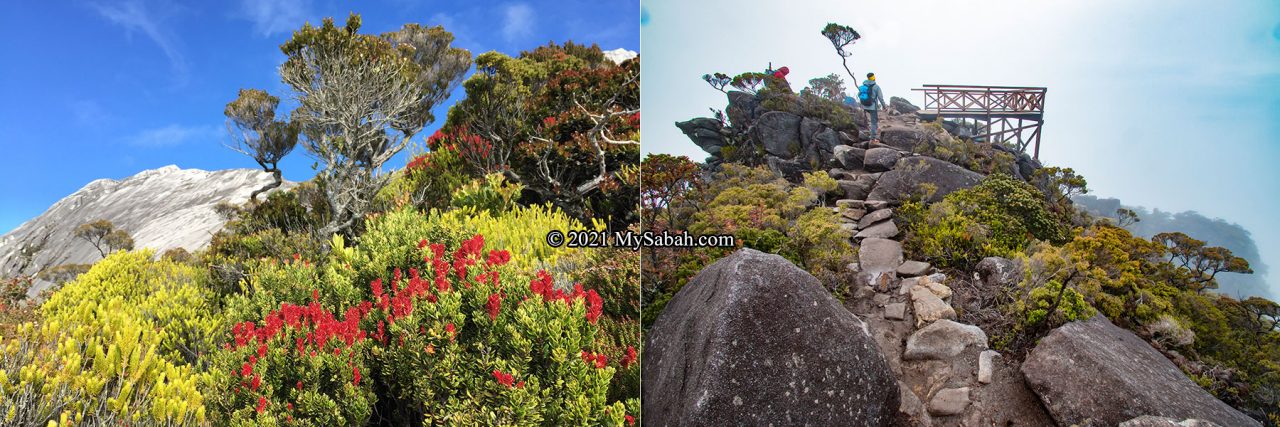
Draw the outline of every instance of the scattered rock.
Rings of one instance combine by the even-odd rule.
[[[862,241],[858,253],[859,261],[863,274],[871,274],[873,279],[877,279],[880,275],[889,276],[896,280],[896,270],[903,260],[901,243],[893,240],[878,238],[868,238]]]
[[[928,411],[931,415],[940,416],[956,415],[963,413],[970,403],[970,389],[967,387],[959,388],[947,388],[938,391],[930,401],[928,407]]]
[[[905,303],[890,303],[885,305],[885,310],[884,315],[886,319],[895,320],[901,320],[905,319],[905,310],[906,306]]]
[[[922,280],[918,283],[921,287],[926,288],[932,293],[939,298],[945,300],[951,297],[953,293],[950,287],[930,279],[928,280]]]
[[[1024,272],[1022,263],[1014,260],[998,257],[986,257],[977,264],[975,269],[984,285],[990,288],[1008,289],[1014,286],[1021,281]]]
[[[1180,421],[1171,418],[1163,417],[1159,417],[1148,415],[1144,415],[1119,424],[1119,427],[1220,427],[1218,424],[1207,421],[1196,419],[1191,419]]]
[[[947,360],[961,353],[966,347],[973,345],[983,349],[987,348],[987,336],[979,327],[960,323],[945,319],[941,319],[915,332],[908,338],[903,356],[903,360]]]
[[[890,299],[890,295],[882,293],[878,293],[873,297],[873,301],[876,306],[883,306],[887,304]]]
[[[800,126],[801,116],[787,112],[779,111],[769,111],[757,118],[752,128],[753,140],[762,145],[768,154],[782,158],[792,158],[801,153]]]
[[[867,199],[864,204],[866,209],[873,210],[878,210],[887,208],[891,206],[891,203],[887,201],[876,199]]]
[[[988,384],[992,382],[993,368],[994,359],[999,356],[999,353],[993,350],[985,350],[979,354],[978,375],[978,381],[983,384]]]
[[[1170,361],[1133,333],[1115,326],[1099,314],[1090,320],[1072,322],[1053,331],[1040,342],[1027,357],[1021,368],[1030,388],[1039,396],[1047,410],[1060,425],[1111,426],[1144,415],[1151,415],[1180,419],[1196,418],[1230,426],[1259,426],[1259,423],[1217,399],[1190,380]]]
[[[886,147],[878,147],[867,150],[864,156],[863,164],[866,169],[871,172],[882,172],[891,170],[903,155],[895,149]]]
[[[893,209],[879,209],[871,212],[859,220],[859,228],[865,229],[871,225],[892,218],[893,214]]]
[[[865,155],[865,150],[847,145],[838,145],[833,148],[833,156],[844,169],[852,169],[850,170],[862,169],[863,165],[863,159]]]
[[[853,273],[857,273],[861,271],[861,268],[858,262],[851,262],[846,265],[846,270]]]
[[[864,209],[838,208],[840,213],[842,217],[854,222],[858,221],[865,216],[866,212]]]
[[[942,319],[956,319],[956,313],[952,307],[937,296],[927,288],[922,286],[913,286],[910,292],[913,308],[917,321],[917,326],[922,325]]]
[[[855,292],[855,299],[863,299],[868,298],[876,294],[875,290],[870,286],[859,286]]]
[[[844,197],[850,199],[863,199],[870,192],[876,181],[875,178],[867,175],[859,175],[855,180],[837,180],[838,187],[843,190]]]
[[[851,209],[864,210],[864,201],[860,200],[848,199],[841,199],[836,201],[836,206],[840,208]]]
[[[932,426],[932,421],[926,410],[924,405],[910,388],[900,382],[899,381],[900,400],[900,406],[899,411],[907,417],[907,421],[912,425],[919,426]]]
[[[982,175],[942,160],[924,156],[914,156],[900,159],[895,166],[881,177],[868,195],[866,200],[883,200],[897,202],[913,194],[919,193],[920,184],[931,184],[935,190],[926,201],[931,202],[939,201],[946,195],[958,190],[975,186],[983,179]]]
[[[854,236],[855,239],[874,238],[891,238],[898,235],[900,231],[892,220],[888,220],[873,225],[862,230]]]
[[[647,336],[641,398],[647,425],[790,425],[797,424],[890,426],[900,406],[897,382],[877,344],[869,336],[865,324],[836,301],[820,282],[782,257],[744,248],[706,267],[671,299]]]
[[[897,273],[901,276],[911,277],[920,276],[927,274],[931,267],[929,263],[919,261],[909,260],[906,261],[898,268]]]
[[[856,234],[857,230],[856,224],[852,223],[842,223],[840,226],[842,231],[848,232],[851,235]]]
[[[928,277],[910,277],[901,280],[899,286],[899,295],[908,295],[910,291],[914,286],[918,285],[921,280],[928,280]]]

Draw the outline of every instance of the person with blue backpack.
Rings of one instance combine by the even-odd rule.
[[[858,105],[869,114],[870,134],[872,141],[878,141],[878,111],[882,109],[887,109],[880,87],[876,83],[876,78],[874,73],[867,73],[867,78],[858,89]],[[852,97],[846,97],[846,102],[852,103]]]

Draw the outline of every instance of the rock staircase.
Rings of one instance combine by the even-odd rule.
[[[892,170],[911,154],[892,146],[865,143],[835,147],[836,158],[844,167],[829,171],[849,198],[837,200],[832,208],[839,215],[843,228],[851,233],[853,244],[858,250],[858,261],[847,266],[854,274],[854,296],[845,303],[846,308],[862,318],[898,378],[901,397],[900,412],[905,424],[926,426],[1033,425],[1054,425],[1037,398],[1026,386],[1016,366],[1004,361],[998,352],[988,349],[988,337],[980,327],[957,322],[957,313],[951,304],[952,291],[948,283],[969,278],[951,278],[924,262],[904,259],[900,230],[894,220],[894,201],[876,199],[868,197],[883,174]],[[896,129],[890,127],[884,131],[891,136]],[[909,125],[896,128],[910,132]]]

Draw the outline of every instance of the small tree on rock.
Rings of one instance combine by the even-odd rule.
[[[116,228],[110,221],[102,219],[79,225],[74,231],[74,236],[91,243],[104,259],[108,254],[117,250],[132,250],[134,245],[132,237],[126,232]]]
[[[848,68],[847,58],[853,54],[847,49],[861,38],[860,34],[851,27],[829,22],[820,33],[829,40],[842,60],[842,64],[855,83],[858,81],[858,77]]]

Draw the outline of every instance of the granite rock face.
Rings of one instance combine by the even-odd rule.
[[[776,425],[892,425],[900,404],[898,383],[864,322],[842,307],[815,278],[779,256],[743,248],[703,269],[668,304],[646,337],[642,399],[645,425],[663,426]]]
[[[890,171],[886,172],[877,180],[876,185],[868,195],[866,200],[881,200],[897,202],[917,192],[921,184],[931,184],[936,190],[927,201],[931,202],[940,201],[944,196],[958,190],[972,187],[980,183],[983,177],[982,175],[951,163],[927,156],[913,156],[900,159]]]
[[[1145,415],[1149,415],[1179,420],[1198,419],[1226,426],[1257,426],[1261,424],[1214,397],[1190,380],[1170,361],[1135,334],[1111,324],[1106,318],[1099,315],[1086,321],[1076,321],[1056,329],[1043,339],[1028,356],[1021,368],[1029,386],[1040,398],[1047,410],[1060,425],[1113,426]]]
[[[96,180],[57,202],[42,214],[24,223],[0,238],[0,276],[31,274],[36,270],[63,264],[83,264],[95,262],[102,257],[91,244],[73,236],[74,229],[84,223],[104,218],[132,236],[136,248],[153,248],[158,255],[169,249],[180,248],[192,251],[202,248],[210,242],[213,233],[222,228],[224,221],[213,209],[218,202],[244,203],[253,191],[272,181],[272,175],[261,170],[241,169],[214,171],[182,169],[172,165],[145,171],[121,180],[103,179]],[[35,254],[32,265],[24,272],[17,272],[20,263],[19,252],[24,245],[41,240],[48,235],[44,249]],[[33,297],[50,284],[39,280],[27,293]],[[286,181],[280,188],[289,188],[296,184]]]

